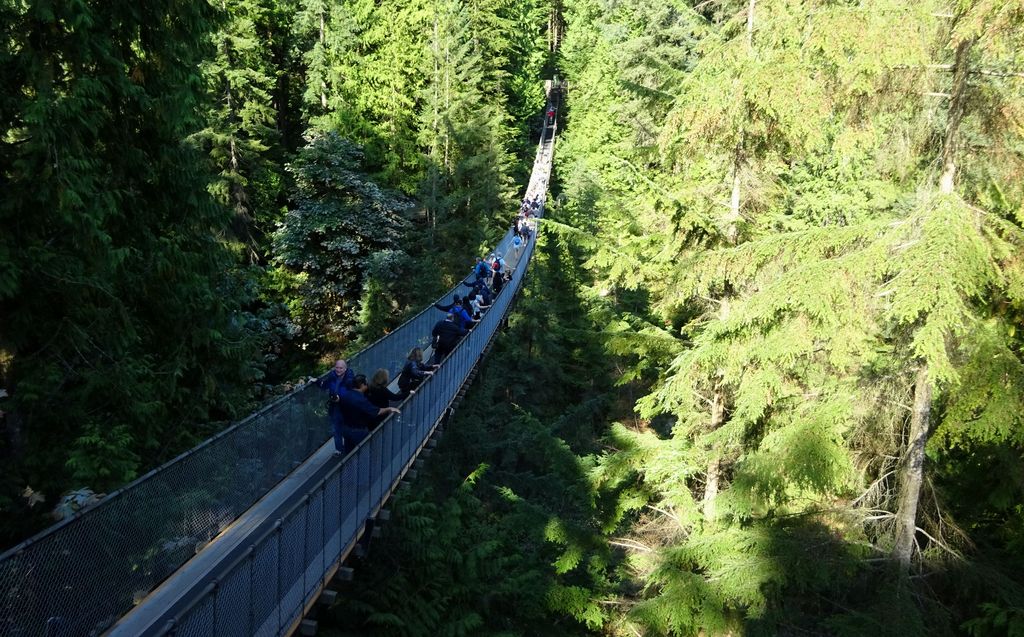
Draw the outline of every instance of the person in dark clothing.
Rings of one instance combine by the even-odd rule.
[[[315,382],[319,388],[328,392],[327,406],[328,410],[328,421],[331,427],[335,445],[335,455],[343,454],[345,447],[342,432],[344,421],[340,404],[340,395],[351,387],[354,377],[353,371],[349,369],[346,360],[340,359],[336,361],[332,373]]]
[[[380,408],[390,406],[390,402],[397,402],[403,400],[411,394],[416,392],[411,390],[407,390],[396,393],[390,390],[388,386],[390,382],[389,373],[387,369],[381,368],[375,372],[370,381],[366,395],[370,403]]]
[[[433,364],[440,363],[455,347],[463,336],[469,332],[466,329],[456,323],[453,313],[448,313],[445,319],[437,323],[432,330],[433,348],[434,351],[432,359]]]
[[[423,353],[421,348],[415,347],[410,352],[399,376],[398,383],[400,391],[411,391],[417,388],[426,378],[434,373],[436,365],[423,364]]]
[[[495,271],[493,275],[491,286],[493,290],[494,295],[497,296],[501,291],[503,287],[504,283],[504,277],[501,271]]]
[[[391,407],[378,407],[372,404],[366,396],[368,389],[368,384],[365,376],[361,374],[354,377],[352,387],[344,391],[339,398],[344,421],[341,429],[347,449],[352,450],[390,413],[400,413],[399,409]]]
[[[448,304],[443,305],[440,303],[435,303],[434,306],[435,308],[445,312],[451,312],[453,307],[457,306],[461,306],[461,302],[462,298],[458,293],[453,296],[453,302]],[[476,287],[474,285],[470,287]]]
[[[489,306],[492,298],[492,291],[486,284],[484,281],[477,281],[479,282],[469,283],[465,282],[462,284],[473,289],[471,290],[478,295],[482,300],[484,305]]]

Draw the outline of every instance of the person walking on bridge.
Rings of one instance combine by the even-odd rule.
[[[477,281],[485,280],[489,275],[490,277],[489,266],[482,258],[478,256],[475,261],[474,272]]]
[[[398,393],[391,391],[389,387],[390,381],[390,375],[388,369],[379,368],[370,379],[369,386],[366,396],[371,403],[379,408],[389,406],[391,402],[399,402],[415,392],[411,390],[403,390]]]
[[[455,347],[463,336],[469,332],[465,328],[456,324],[454,315],[450,311],[444,320],[438,322],[434,327],[432,331],[432,342],[433,348],[432,363],[437,364],[444,360],[451,352]]]
[[[488,306],[490,305],[492,297],[492,292],[484,280],[479,280],[472,283],[464,282],[463,285],[471,288],[472,289],[471,293],[476,294],[482,299],[483,305]],[[445,309],[440,307],[439,307],[439,309]]]
[[[454,317],[456,323],[461,327],[468,329],[473,327],[476,324],[472,317],[464,308],[463,301],[460,295],[457,294],[453,296],[453,302],[445,305],[435,304],[434,307],[442,311],[451,313]]]

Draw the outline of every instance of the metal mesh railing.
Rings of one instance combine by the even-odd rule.
[[[323,395],[317,387],[308,386],[274,402],[188,452],[0,556],[0,636],[46,636],[99,635],[324,444],[328,436]],[[401,417],[391,417],[325,479],[318,493],[303,499],[270,536],[263,537],[210,592],[181,616],[174,629],[177,635],[276,634],[301,611],[311,578],[318,581],[352,538],[372,508],[380,502],[456,394],[498,326],[523,278],[525,267],[515,267],[513,278],[477,327],[459,345],[443,366],[405,403]],[[395,376],[412,346],[425,346],[439,314],[430,307],[348,360],[351,368],[369,371],[385,366]],[[528,194],[546,191],[552,142],[542,138]],[[497,247],[510,265],[529,262],[535,241],[526,242],[517,258],[511,255],[512,235],[508,232]],[[458,286],[440,300],[449,303]],[[321,521],[311,525],[309,517],[318,515]]]

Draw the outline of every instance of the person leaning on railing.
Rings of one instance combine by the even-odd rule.
[[[484,280],[477,280],[471,283],[469,282],[463,282],[463,285],[472,289],[472,293],[477,294],[482,300],[482,305],[487,306],[491,305],[492,296],[492,292]]]
[[[464,298],[464,305],[468,302],[473,319],[478,321],[480,320],[484,311],[490,307],[489,305],[484,303],[480,295],[475,292],[469,292],[471,293]]]
[[[461,295],[457,294],[453,296],[453,303],[443,305],[439,303],[435,303],[434,307],[439,310],[452,314],[455,322],[461,327],[467,329],[472,328],[475,323],[473,319],[463,306]]]
[[[359,374],[354,377],[352,387],[340,395],[340,402],[343,419],[341,430],[347,450],[353,449],[389,414],[400,414],[400,409],[392,407],[378,407],[370,402],[366,395],[369,388],[365,375]]]
[[[397,381],[400,391],[413,391],[429,376],[433,374],[437,366],[423,363],[423,353],[421,347],[415,347],[410,352]]]
[[[389,371],[383,368],[379,368],[373,375],[370,380],[366,396],[371,403],[379,408],[389,406],[391,402],[399,402],[415,392],[411,390],[402,390],[398,393],[394,392],[389,389],[390,380]]]

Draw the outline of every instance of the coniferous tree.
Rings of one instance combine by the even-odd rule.
[[[485,100],[483,52],[475,35],[468,11],[461,0],[445,0],[438,3],[430,45],[432,70],[430,82],[424,91],[424,110],[422,116],[422,142],[428,149],[429,166],[423,187],[429,222],[433,228],[440,225],[446,241],[472,249],[482,242],[485,216],[511,203],[507,173],[508,156],[504,146],[503,133],[498,109]]]
[[[166,458],[196,438],[187,425],[230,414],[235,363],[248,353],[241,325],[232,325],[232,291],[223,274],[226,254],[217,237],[230,217],[206,195],[206,182],[196,150],[184,141],[201,127],[196,117],[202,93],[197,68],[215,22],[209,4],[171,1],[139,4],[118,1],[98,3],[5,5],[3,75],[11,92],[4,98],[0,168],[5,184],[0,210],[2,269],[0,299],[2,322],[3,384],[11,397],[8,420],[13,447],[8,479],[50,495],[70,478],[101,491],[133,477],[140,467]]]
[[[213,35],[214,57],[202,65],[209,87],[209,100],[213,107],[207,114],[208,126],[196,136],[207,148],[220,177],[211,183],[211,191],[221,204],[235,212],[234,234],[245,242],[254,260],[262,259],[262,246],[258,236],[267,233],[275,220],[278,195],[282,187],[280,169],[274,167],[272,161],[281,157],[276,153],[279,137],[276,128],[277,115],[272,100],[276,80],[269,46],[270,12],[262,0],[219,1],[223,27]]]
[[[349,67],[358,79],[354,113],[343,121],[343,132],[365,147],[368,165],[387,183],[408,193],[414,193],[423,174],[424,162],[418,140],[418,98],[426,81],[426,45],[431,17],[429,4],[421,0],[406,2],[387,0],[363,8],[360,14],[358,49],[360,53],[358,66]]]
[[[360,93],[367,88],[360,85],[360,34],[366,27],[367,13],[370,9],[365,1],[304,0],[295,17],[295,28],[305,70],[304,114],[307,125],[323,129],[336,128],[345,135],[351,134],[348,128]]]
[[[770,618],[775,604],[812,610],[813,602],[769,593],[799,578],[822,587],[830,570],[861,564],[855,544],[865,536],[873,551],[909,565],[908,546],[921,545],[925,561],[961,553],[948,507],[923,474],[925,441],[938,411],[959,441],[977,420],[979,439],[1015,447],[1012,420],[981,417],[980,398],[1014,406],[1021,395],[1015,339],[991,304],[1014,308],[1020,229],[1001,205],[988,212],[978,205],[1005,191],[992,176],[1007,169],[980,168],[965,184],[965,200],[952,193],[942,172],[927,173],[931,160],[946,158],[969,99],[957,99],[957,72],[965,43],[982,32],[1002,42],[987,53],[1012,49],[1013,13],[984,6],[963,8],[948,51],[953,63],[937,66],[930,50],[940,8],[876,4],[852,21],[849,9],[744,2],[752,24],[713,15],[725,6],[701,4],[702,20],[683,22],[711,54],[662,69],[660,83],[647,80],[610,88],[602,79],[617,62],[601,45],[641,30],[631,20],[643,11],[622,3],[607,9],[581,1],[580,14],[616,25],[599,32],[570,33],[566,46],[575,94],[573,123],[589,125],[561,146],[574,195],[613,228],[591,261],[614,286],[648,289],[653,318],[685,326],[677,348],[654,345],[665,335],[645,320],[640,335],[612,331],[610,342],[618,353],[677,354],[653,394],[639,405],[654,431],[639,435],[621,428],[598,476],[610,488],[633,475],[677,529],[658,538],[665,551],[635,552],[635,564],[657,594],[635,607],[634,619],[661,632],[724,631]],[[675,101],[660,130],[661,153],[608,152],[606,140],[633,142],[647,134],[642,121],[631,127],[601,121],[600,115],[665,87]],[[841,530],[844,542],[832,546],[822,569],[802,570],[782,538],[818,524]],[[722,179],[713,146],[704,158],[687,153],[701,129],[732,158],[732,181]],[[1001,155],[1009,129],[998,117],[968,133]],[[929,610],[904,608],[894,631],[921,631],[944,621]],[[874,605],[867,618],[897,609],[901,595],[857,598],[851,581],[846,603]],[[978,109],[977,115],[1014,112],[1015,90],[1004,84],[973,104],[1003,100],[1004,107]],[[735,195],[737,178],[752,185],[746,211],[736,216],[736,199],[716,195],[726,180]],[[815,618],[855,632],[863,628],[864,615],[828,612]],[[731,95],[739,86],[742,99],[710,100],[736,111],[739,121],[703,107],[707,95]],[[934,118],[925,106],[940,90],[949,96],[948,111]],[[622,204],[644,219],[636,231],[611,210]],[[864,29],[888,33],[895,24],[899,30],[880,51]],[[989,161],[976,149],[952,164],[982,167]],[[1005,57],[974,77],[1007,74]],[[739,563],[764,579],[729,579]],[[732,221],[742,220],[742,246],[731,248]],[[617,77],[634,79],[636,66],[618,62]],[[664,256],[685,266],[667,271],[656,266]],[[735,120],[740,142],[721,134]],[[938,185],[931,192],[915,193],[922,179]],[[929,86],[936,77],[948,77],[952,88]],[[699,506],[714,491],[717,507]],[[730,36],[744,43],[730,54]],[[961,386],[960,365],[972,380]],[[762,570],[766,558],[781,568]]]
[[[298,302],[294,312],[297,322],[306,329],[305,343],[338,345],[355,335],[355,319],[367,269],[377,254],[385,251],[400,252],[408,223],[402,215],[411,204],[404,196],[380,187],[361,171],[362,153],[360,149],[335,133],[313,133],[307,146],[301,150],[289,168],[295,180],[294,209],[289,212],[275,236],[275,256],[281,264],[299,276]]]

